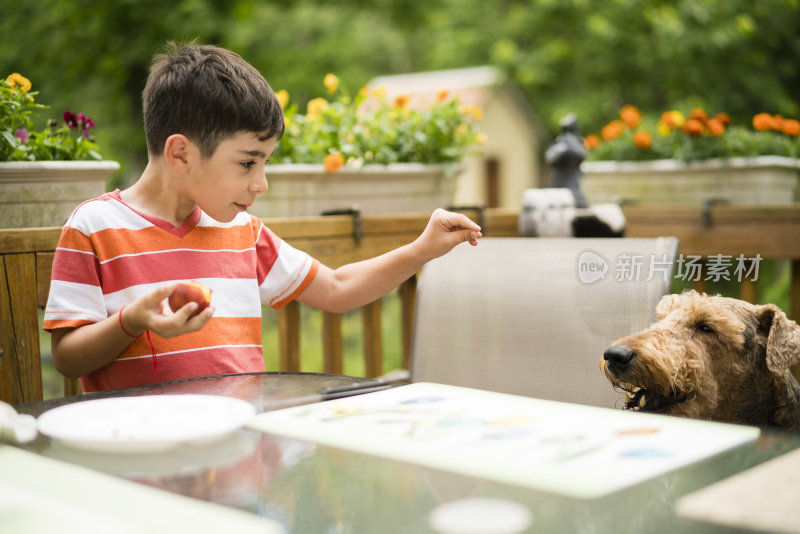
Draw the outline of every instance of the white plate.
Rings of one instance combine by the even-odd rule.
[[[165,451],[184,443],[205,444],[222,438],[243,426],[255,415],[255,408],[249,403],[240,399],[211,395],[156,395],[148,396],[109,398],[85,401],[54,408],[38,417],[38,427],[40,432],[67,445],[89,450],[112,452],[156,452]]]

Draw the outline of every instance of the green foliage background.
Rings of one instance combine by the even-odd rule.
[[[465,0],[344,0],[333,2],[302,0],[38,0],[34,2],[0,0],[0,75],[18,72],[29,78],[55,118],[66,109],[90,115],[98,125],[95,132],[105,157],[122,163],[121,182],[134,180],[147,158],[138,103],[151,58],[167,40],[196,39],[234,49],[261,70],[276,89],[287,89],[296,103],[323,94],[322,77],[333,71],[351,88],[358,88],[376,75],[490,64],[502,68],[520,87],[548,128],[555,134],[559,118],[576,111],[586,132],[599,130],[626,103],[655,114],[673,107],[699,106],[731,114],[735,123],[747,124],[754,113],[762,111],[800,117],[798,93],[800,86],[800,0]]]

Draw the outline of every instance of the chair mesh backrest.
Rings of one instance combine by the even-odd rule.
[[[615,339],[647,328],[655,319],[655,308],[660,298],[669,291],[678,243],[676,238],[639,239],[635,238],[598,239],[546,238],[483,238],[476,248],[463,244],[425,266],[418,281],[411,361],[411,381],[437,382],[541,398],[606,407],[620,407],[622,395],[614,390],[599,368],[603,352]]]

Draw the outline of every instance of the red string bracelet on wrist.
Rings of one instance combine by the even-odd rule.
[[[153,363],[154,371],[155,376],[157,372],[157,354],[152,341],[149,330],[146,330],[145,333],[152,352]],[[130,337],[135,338],[141,337],[141,335],[134,335],[127,331],[123,324],[122,319],[122,312],[126,306],[123,305],[118,314],[118,318],[120,327],[124,333]]]
[[[141,333],[140,335],[134,335],[127,331],[127,330],[124,326],[122,320],[122,316],[123,310],[127,306],[123,305],[119,312],[118,316],[119,322],[120,327],[124,333],[130,337],[135,338],[141,337]]]

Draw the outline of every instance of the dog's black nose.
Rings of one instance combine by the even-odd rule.
[[[604,351],[603,356],[610,371],[615,374],[620,374],[626,369],[635,356],[635,352],[628,347],[623,345],[616,345],[608,348]]]

